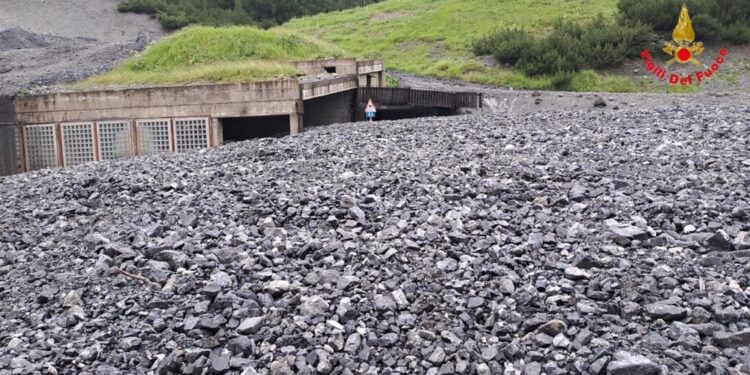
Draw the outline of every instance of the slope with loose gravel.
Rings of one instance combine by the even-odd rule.
[[[189,154],[152,156],[53,171],[42,171],[0,179],[0,369],[65,373],[166,373],[321,374],[570,374],[734,374],[747,373],[749,349],[750,174],[748,104],[732,103],[723,107],[688,106],[649,110],[538,113],[514,116],[492,114],[383,122],[373,126],[341,124],[285,138],[249,141]]]

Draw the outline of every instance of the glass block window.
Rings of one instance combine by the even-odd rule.
[[[171,152],[171,136],[169,119],[153,119],[151,120],[138,120],[137,123],[139,154],[148,154],[166,152]]]
[[[35,170],[47,168],[53,168],[58,166],[56,140],[55,125],[33,125],[24,127],[24,133],[25,151],[28,170]]]
[[[72,166],[95,161],[94,148],[93,123],[71,123],[69,124],[61,124],[63,152],[63,161],[65,166]]]
[[[176,152],[206,148],[209,146],[208,141],[209,138],[208,133],[208,118],[191,118],[187,119],[174,119],[175,126],[176,146]]]
[[[113,160],[131,156],[133,155],[132,144],[132,136],[130,122],[126,120],[114,121],[98,122],[97,127],[99,151],[99,160]]]
[[[14,127],[14,133],[15,147],[16,159],[17,165],[16,166],[18,171],[20,172],[22,168],[22,160],[21,156],[22,154],[21,145],[21,141],[20,132],[18,127]]]

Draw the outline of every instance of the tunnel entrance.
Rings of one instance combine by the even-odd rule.
[[[245,117],[233,118],[225,118],[221,119],[222,130],[224,143],[238,141],[268,137],[274,137],[290,135],[290,118],[287,114],[282,116]]]
[[[345,123],[353,121],[353,106],[355,101],[356,91],[351,90],[304,101],[304,126],[309,128],[312,127],[337,123]]]

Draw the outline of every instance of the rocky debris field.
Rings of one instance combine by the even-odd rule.
[[[750,103],[750,89],[736,90],[717,89],[717,84],[704,84],[700,86],[701,93],[681,94],[643,93],[603,93],[517,90],[448,79],[442,79],[389,70],[390,75],[398,81],[400,87],[408,87],[425,90],[478,92],[484,94],[484,111],[500,113],[521,114],[562,110],[587,111],[591,109],[592,103],[599,103],[610,110],[665,109],[675,107],[689,107],[697,103],[709,106],[725,106],[729,103]],[[655,85],[665,90],[669,86],[654,80]]]
[[[248,141],[194,153],[147,157],[2,178],[0,189],[0,374],[223,374],[635,374],[741,374],[750,372],[750,153],[750,108],[747,103],[724,107],[672,107],[651,111],[543,112],[522,116],[491,114],[322,127],[293,137]]]
[[[142,35],[130,42],[102,42],[89,38],[67,38],[34,33],[19,29],[0,30],[0,95],[14,95],[20,93],[43,93],[51,91],[53,85],[77,82],[94,75],[104,73],[135,53],[144,50],[148,44],[147,36]]]

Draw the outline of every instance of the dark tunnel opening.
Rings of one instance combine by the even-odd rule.
[[[458,115],[461,110],[441,107],[391,107],[393,108],[379,107],[374,121],[409,119],[425,117],[441,117]],[[365,121],[364,107],[360,106],[357,110],[356,121]]]
[[[227,118],[221,119],[224,143],[230,142],[269,137],[276,137],[290,135],[290,117],[285,115],[283,116],[243,117],[235,118]]]

